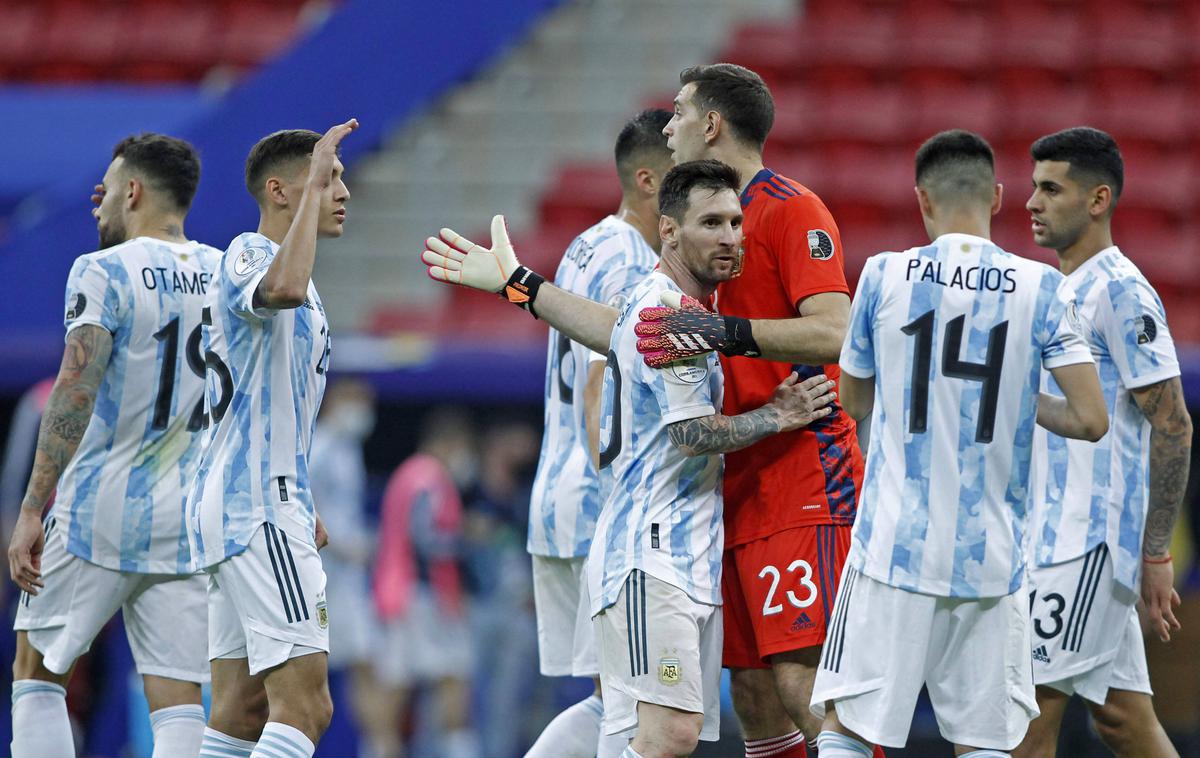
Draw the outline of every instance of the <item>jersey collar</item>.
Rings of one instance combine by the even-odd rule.
[[[1111,260],[1122,254],[1118,246],[1112,245],[1100,251],[1084,261],[1077,267],[1066,277],[1068,281],[1077,282],[1086,272],[1099,265],[1102,260]]]
[[[765,167],[757,173],[745,187],[740,196],[741,205],[744,208],[750,204],[760,190],[770,192],[775,191],[774,186],[771,182],[777,175],[774,171]]]

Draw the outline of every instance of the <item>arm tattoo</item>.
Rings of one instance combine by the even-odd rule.
[[[57,485],[59,477],[76,450],[90,420],[96,395],[109,361],[112,345],[112,336],[105,328],[89,324],[74,329],[68,335],[62,363],[54,386],[44,411],[39,432],[33,468],[22,506],[41,510]]]
[[[764,407],[732,417],[719,414],[673,423],[668,428],[668,434],[672,443],[688,456],[697,456],[736,451],[784,429],[778,412],[771,408]]]
[[[1179,378],[1174,378],[1135,392],[1135,400],[1151,424],[1149,493],[1143,551],[1147,555],[1158,556],[1167,552],[1177,519],[1183,503],[1188,477],[1192,431],[1191,421],[1185,403]]]

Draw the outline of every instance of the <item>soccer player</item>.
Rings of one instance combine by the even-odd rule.
[[[183,513],[186,484],[195,473],[204,418],[203,389],[204,360],[199,347],[202,303],[221,253],[186,238],[183,224],[199,182],[200,162],[191,144],[164,135],[144,134],[120,141],[94,198],[101,250],[77,258],[66,287],[66,344],[62,364],[42,417],[33,469],[8,552],[11,576],[23,592],[14,627],[18,631],[12,696],[13,752],[14,758],[64,758],[76,754],[64,694],[74,663],[118,610],[122,609],[130,646],[150,706],[156,758],[196,754],[204,728],[200,683],[207,679],[205,648],[207,611],[204,580],[191,571]],[[57,501],[43,522],[43,508],[57,485]]]
[[[738,195],[741,184],[734,168],[708,159],[680,164],[665,175],[660,192],[661,267],[633,290],[613,333],[607,356],[600,465],[612,482],[598,520],[587,563],[590,604],[595,623],[605,704],[604,730],[609,734],[637,730],[622,758],[665,758],[692,754],[698,739],[714,740],[718,738],[723,530],[721,499],[722,453],[744,448],[770,435],[798,428],[830,414],[833,383],[820,374],[800,384],[795,373],[785,378],[763,406],[733,417],[720,414],[721,366],[714,355],[699,356],[662,370],[646,367],[637,350],[636,314],[668,289],[707,302],[720,282],[732,278],[740,262],[743,214]]]
[[[324,573],[317,550],[326,539],[311,496],[307,457],[330,356],[330,334],[322,303],[311,280],[317,240],[342,235],[348,193],[337,153],[341,141],[359,125],[354,118],[321,134],[305,130],[284,130],[264,137],[252,149],[246,163],[246,186],[261,208],[259,230],[237,236],[223,256],[204,306],[204,336],[209,378],[206,402],[212,426],[187,503],[195,564],[208,574],[212,707],[200,757],[310,758],[333,713],[327,678],[328,626]],[[261,710],[246,707],[259,701],[265,692],[270,718],[264,725]]]
[[[717,286],[719,303],[724,315],[711,314],[694,303],[682,312],[652,307],[641,317],[655,319],[641,326],[642,348],[652,366],[719,348],[729,385],[723,408],[730,416],[760,406],[793,369],[805,377],[823,373],[837,381],[837,361],[850,304],[838,228],[822,202],[807,188],[763,167],[762,151],[774,117],[774,102],[767,87],[756,73],[728,63],[683,70],[673,118],[665,130],[676,161],[704,157],[720,159],[738,170],[745,183],[740,196],[745,212],[745,274]],[[853,523],[863,464],[853,421],[836,404],[833,412],[811,428],[776,436],[730,456],[724,485],[727,507],[724,664],[732,668],[733,694],[749,757],[797,758],[805,754],[805,739],[815,740],[821,722],[809,712],[810,690]],[[507,241],[501,242],[493,224],[493,250],[484,250],[446,229],[441,240],[431,238],[425,258],[432,278],[498,292],[591,349],[602,349],[618,313],[613,309],[573,296],[520,265]]]
[[[1154,714],[1141,627],[1135,605],[1140,591],[1154,632],[1165,642],[1179,625],[1171,607],[1178,603],[1168,545],[1186,491],[1192,430],[1180,382],[1180,370],[1160,299],[1134,264],[1113,243],[1110,224],[1123,187],[1123,160],[1115,141],[1106,133],[1081,126],[1044,137],[1032,144],[1034,190],[1026,206],[1032,215],[1034,242],[1057,251],[1061,271],[1077,294],[1084,333],[1097,364],[1112,431],[1097,443],[1066,439],[1041,429],[1035,434],[1034,516],[1030,560],[1034,633],[1032,657],[1040,716],[1033,723],[1018,756],[1054,756],[1062,715],[1071,694],[1079,694],[1089,706],[1103,740],[1118,756],[1178,756]],[[1043,392],[1061,395],[1050,376],[1043,376]]]
[[[585,584],[584,565],[602,500],[594,455],[598,450],[600,393],[605,356],[571,340],[551,328],[547,363],[544,436],[530,503],[528,550],[532,556],[541,673],[545,676],[593,677],[597,683],[597,692],[555,717],[527,754],[525,758],[614,758],[625,746],[621,737],[600,736],[602,708],[596,649]],[[575,239],[565,253],[554,278],[565,290],[621,309],[631,289],[651,274],[658,261],[658,189],[672,162],[663,131],[672,114],[662,109],[642,111],[624,126],[615,144],[615,162],[622,189],[621,207]]]
[[[1022,549],[1027,520],[1031,449],[1035,420],[1065,436],[1095,440],[1107,431],[1107,417],[1091,355],[1079,332],[1072,292],[1055,269],[1005,252],[989,242],[990,220],[1002,203],[990,146],[976,134],[955,130],[933,136],[916,153],[917,197],[931,245],[868,258],[858,287],[841,359],[843,406],[858,420],[874,412],[859,516],[814,689],[814,711],[826,710],[819,746],[821,758],[867,758],[873,750],[867,743],[904,746],[918,694],[927,685],[943,737],[955,744],[956,755],[1001,757],[1019,743],[1036,709],[1028,657],[1029,626]],[[1038,398],[1040,369],[1051,371],[1066,398]]]

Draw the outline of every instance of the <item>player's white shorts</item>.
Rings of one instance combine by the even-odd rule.
[[[1027,597],[1023,591],[997,598],[961,599],[920,594],[889,586],[847,567],[841,580],[828,637],[824,645],[813,690],[813,712],[823,717],[826,701],[834,701],[840,723],[869,741],[887,747],[905,746],[920,689],[927,685],[942,736],[952,743],[977,748],[1008,751],[1019,745],[1032,719],[1038,715],[1028,654],[1029,632]]]
[[[377,654],[376,675],[386,684],[399,687],[448,678],[469,680],[474,669],[474,660],[471,636],[466,615],[452,613],[441,608],[433,592],[423,584],[414,590],[409,606],[400,617],[384,621],[382,627],[383,648]]]
[[[719,738],[721,656],[722,652],[722,616],[720,607],[695,602],[683,590],[635,568],[629,575],[615,603],[594,617],[600,656],[600,674],[605,714],[602,728],[605,734],[632,733],[638,724],[637,703],[646,702],[704,715],[700,739],[713,742]]]
[[[65,674],[119,609],[123,612],[125,628],[138,673],[192,682],[205,682],[210,677],[205,647],[207,621],[206,580],[202,575],[144,574],[116,571],[93,564],[68,552],[63,528],[53,516],[45,523],[45,545],[42,557],[43,588],[36,597],[22,592],[13,629],[27,632],[30,644],[43,655],[45,667],[54,673]]]
[[[564,559],[532,555],[534,597],[536,610],[540,671],[543,676],[563,676],[594,677],[600,674],[594,627],[589,611],[590,603],[585,566],[586,557]]]
[[[1137,594],[1114,581],[1108,546],[1101,544],[1080,558],[1051,566],[1031,568],[1032,657],[1035,684],[1049,686],[1068,694],[1076,694],[1097,704],[1104,704],[1109,688],[1151,693],[1142,632],[1136,609]]]
[[[255,532],[246,550],[208,568],[209,654],[210,659],[247,658],[250,673],[255,674],[283,663],[292,658],[329,650],[329,619],[326,601],[326,579],[316,547],[303,539],[291,538],[284,530],[265,522]]]

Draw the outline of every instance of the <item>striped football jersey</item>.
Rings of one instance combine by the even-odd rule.
[[[205,304],[204,338],[208,368],[206,405],[212,422],[189,503],[193,549],[197,567],[202,569],[244,551],[257,528],[265,522],[275,525],[294,538],[315,541],[315,514],[308,469],[308,456],[331,350],[331,338],[323,306],[311,280],[302,306],[277,310],[253,306],[254,293],[280,246],[256,232],[237,236],[225,253]]]
[[[640,570],[684,591],[696,602],[721,605],[720,582],[723,544],[722,455],[687,456],[670,441],[667,428],[673,423],[717,414],[722,401],[722,371],[713,352],[660,369],[648,368],[638,351],[635,327],[641,309],[659,305],[660,292],[680,289],[663,273],[656,271],[633,291],[613,331],[604,379],[600,463],[612,483],[599,517],[587,564],[592,615],[614,604],[630,571]]]
[[[605,358],[551,328],[546,371],[543,439],[531,500],[527,548],[530,554],[562,558],[587,556],[602,500],[598,475],[588,452],[584,397],[589,365]],[[611,214],[576,238],[566,250],[555,276],[555,284],[567,291],[620,309],[633,287],[645,279],[657,264],[657,254],[634,227]]]
[[[1054,268],[1007,253],[984,238],[947,233],[925,247],[872,256],[865,265],[851,310],[850,325],[841,356],[842,371],[859,378],[875,377],[875,398],[863,493],[848,559],[849,565],[879,581],[906,590],[940,596],[971,598],[1002,596],[1018,590],[1024,576],[1024,539],[1030,502],[1030,463],[1041,370],[1093,361],[1078,329],[1072,290]]]
[[[190,565],[184,503],[199,458],[204,418],[204,361],[200,346],[202,305],[220,258],[220,251],[195,242],[177,243],[142,237],[76,259],[66,286],[65,326],[68,332],[85,324],[98,325],[112,333],[112,349],[85,435],[60,479],[53,515],[65,532],[69,553],[112,570],[145,573],[188,573]]]
[[[1130,396],[1130,391],[1179,376],[1180,369],[1160,298],[1135,265],[1114,246],[1099,252],[1065,278],[1076,292],[1082,329],[1094,357],[1110,417],[1109,431],[1098,443],[1064,439],[1039,427],[1035,435],[1033,558],[1037,565],[1046,566],[1073,560],[1106,543],[1113,559],[1114,580],[1134,591],[1139,589],[1143,535],[1148,501],[1150,423]],[[1043,374],[1043,391],[1061,396],[1062,392],[1049,374]]]

